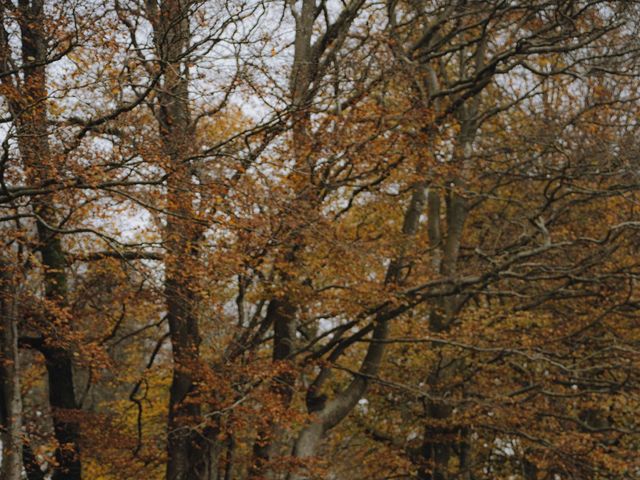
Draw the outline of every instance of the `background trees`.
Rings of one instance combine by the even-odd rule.
[[[0,168],[2,403],[3,478],[263,478],[634,478],[637,474],[637,228],[637,7],[634,2],[576,1],[504,2],[287,2],[283,3],[158,0],[47,2],[0,2],[0,68],[3,150]]]

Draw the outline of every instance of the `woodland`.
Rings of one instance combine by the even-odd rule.
[[[627,0],[0,0],[0,480],[358,480],[363,479],[476,480],[640,480],[640,1]]]

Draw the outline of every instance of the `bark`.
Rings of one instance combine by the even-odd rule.
[[[273,362],[288,361],[294,349],[294,341],[296,333],[296,307],[286,295],[283,299],[273,299],[269,304],[266,315],[267,322],[274,325]],[[275,441],[281,432],[281,428],[270,419],[268,425],[258,431],[257,437],[253,447],[253,457],[252,466],[249,473],[249,478],[259,479],[265,477],[268,461],[273,458],[277,450]],[[276,377],[271,385],[271,392],[276,396],[277,400],[284,408],[291,403],[295,379],[293,372],[284,372]]]
[[[449,405],[439,402],[429,402],[427,408],[426,415],[429,420],[437,422],[442,422],[435,425],[426,425],[421,450],[421,467],[418,472],[418,479],[423,480],[446,480],[450,478],[448,469],[450,461],[453,455],[457,430],[454,426],[443,425],[451,415],[452,409]]]
[[[525,458],[522,461],[522,473],[524,480],[538,480],[538,469],[536,465]]]
[[[20,388],[20,376],[21,372],[18,345],[17,313],[16,296],[16,284],[13,270],[9,263],[0,259],[0,340],[2,355],[2,363],[0,368],[2,391],[0,410],[2,425],[2,470],[0,478],[4,480],[20,480],[22,473],[22,424],[23,420],[22,403]]]
[[[23,462],[27,480],[45,480],[46,476],[38,462],[36,457],[31,447],[28,443],[23,443],[23,449],[22,454]]]
[[[421,480],[446,480],[450,478],[449,466],[452,458],[458,451],[459,469],[462,474],[470,460],[471,450],[467,439],[469,432],[460,426],[451,424],[449,420],[454,409],[445,402],[429,400],[426,405],[425,417],[427,421],[423,435],[420,464],[417,477]],[[464,231],[464,226],[468,213],[468,205],[463,193],[465,183],[462,176],[452,180],[447,188],[446,209],[446,236],[443,240],[439,227],[441,204],[438,191],[431,191],[429,197],[429,236],[432,247],[439,251],[435,256],[434,265],[443,277],[453,277],[457,274],[459,253]],[[460,306],[456,295],[439,298],[429,315],[429,325],[432,332],[439,333],[449,330]],[[461,170],[465,172],[471,153],[471,145],[476,129],[470,112],[465,110],[457,148],[457,161],[462,163]],[[430,390],[445,398],[445,392],[438,392],[440,385],[464,367],[460,362],[454,359],[442,362],[447,368],[436,368],[429,376]],[[439,349],[437,344],[432,348]]]
[[[49,400],[54,418],[54,432],[59,445],[56,451],[56,460],[59,466],[52,475],[52,480],[70,480],[81,479],[81,471],[80,450],[78,444],[80,426],[76,414],[78,407],[75,399],[72,362],[67,351],[59,348],[44,349],[45,354],[46,366],[49,378]]]
[[[77,406],[75,399],[73,370],[69,352],[60,346],[60,339],[54,335],[52,325],[56,324],[58,329],[71,328],[66,318],[56,318],[56,312],[64,312],[67,296],[66,258],[59,236],[49,228],[58,226],[58,216],[52,198],[34,197],[32,201],[33,210],[36,215],[37,234],[44,273],[45,297],[49,305],[56,305],[45,315],[46,321],[42,326],[42,351],[45,356],[49,380],[49,398],[53,419],[54,431],[58,445],[55,453],[57,465],[52,474],[53,480],[79,480],[81,476],[80,448],[78,443],[79,425],[75,413]],[[18,145],[23,162],[29,173],[29,180],[34,185],[43,184],[56,177],[55,167],[49,144],[46,107],[47,90],[46,85],[47,41],[44,29],[45,21],[44,4],[42,0],[21,0],[19,4],[22,57],[24,76],[22,82],[6,77],[2,80],[6,88],[5,98],[16,121]],[[9,47],[3,39],[4,47],[0,44],[0,49]]]
[[[427,213],[428,231],[429,244],[433,250],[432,253],[432,266],[435,271],[440,271],[441,265],[441,257],[440,252],[442,239],[440,221],[441,209],[440,194],[438,190],[433,187],[429,188],[427,201],[428,205]]]
[[[189,76],[186,58],[191,39],[189,25],[191,1],[181,0],[163,0],[158,9],[151,1],[148,5],[148,14],[153,25],[156,52],[164,68],[162,80],[157,92],[159,102],[158,121],[165,154],[168,163],[165,167],[169,174],[167,182],[167,222],[163,240],[167,251],[165,258],[165,283],[164,287],[173,359],[173,367],[169,401],[166,479],[171,480],[209,480],[214,474],[213,444],[216,430],[207,426],[196,432],[196,427],[202,420],[201,403],[188,397],[195,395],[195,377],[199,363],[200,332],[195,310],[198,300],[195,290],[197,283],[197,246],[202,230],[195,221],[191,175],[187,159],[193,148],[194,137],[188,98]]]

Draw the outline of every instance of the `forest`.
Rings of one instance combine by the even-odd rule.
[[[640,0],[0,0],[0,480],[611,480],[640,479]]]

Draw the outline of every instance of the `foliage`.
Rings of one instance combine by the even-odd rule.
[[[636,1],[371,1],[110,0],[0,1],[0,307],[2,480],[160,478],[171,480],[359,478],[474,479],[629,479],[639,477],[638,247],[638,169],[639,13]]]

